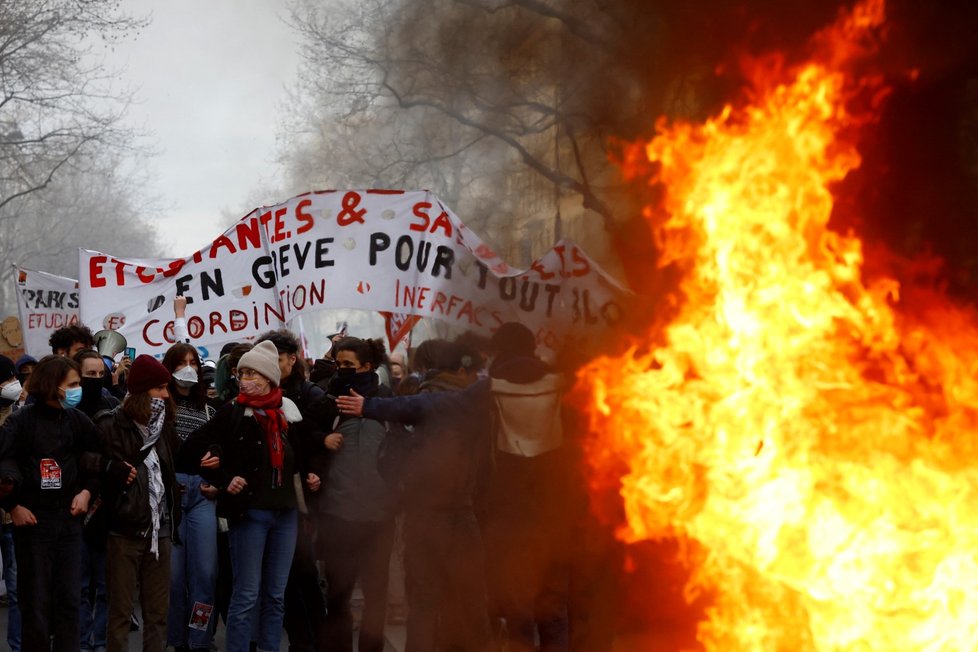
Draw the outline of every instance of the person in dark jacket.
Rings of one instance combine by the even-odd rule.
[[[167,388],[172,376],[161,363],[147,355],[139,355],[127,374],[128,393],[121,406],[98,417],[97,422],[107,454],[136,468],[136,481],[111,501],[112,512],[106,546],[107,558],[111,560],[106,569],[109,603],[107,650],[113,652],[127,652],[133,600],[138,587],[143,621],[142,634],[144,652],[161,652],[165,649],[169,590],[171,539],[177,539],[180,514],[173,455],[175,445],[174,408]]]
[[[475,383],[461,392],[443,392],[383,399],[362,397],[356,394],[336,399],[341,413],[405,423],[426,424],[438,419],[465,423],[491,419],[493,427],[489,435],[494,461],[493,476],[488,486],[484,524],[490,596],[490,613],[498,623],[506,622],[505,634],[509,649],[515,652],[534,650],[537,637],[545,651],[568,649],[568,609],[569,561],[566,556],[572,525],[572,463],[563,444],[562,409],[563,377],[534,355],[535,340],[531,331],[519,323],[507,322],[494,333],[490,346],[495,356],[489,368],[489,378]]]
[[[79,646],[79,628],[81,517],[88,510],[90,498],[98,492],[98,474],[108,470],[108,460],[101,456],[97,432],[91,421],[75,407],[82,396],[78,364],[65,357],[52,355],[42,358],[33,371],[30,381],[32,403],[20,409],[4,421],[0,434],[0,504],[12,516],[18,573],[18,587],[24,650],[77,650]],[[129,478],[129,471],[117,466],[124,478]]]
[[[327,583],[327,608],[325,649],[330,652],[350,652],[352,648],[352,615],[349,603],[358,577],[364,594],[364,606],[358,648],[360,652],[381,652],[385,646],[384,631],[389,563],[394,533],[394,496],[377,470],[378,451],[386,434],[386,424],[373,419],[336,417],[333,430],[322,442],[330,452],[327,481],[319,503],[320,557],[323,561]],[[329,396],[345,395],[351,390],[365,396],[381,395],[382,391],[375,369],[387,357],[381,340],[345,338],[333,345],[338,371],[330,386]]]
[[[290,652],[315,652],[319,647],[318,640],[322,635],[326,610],[315,561],[314,547],[316,535],[315,521],[310,517],[308,508],[302,506],[314,503],[315,492],[305,491],[299,512],[299,535],[286,589],[284,626],[288,635]],[[324,390],[306,378],[304,361],[299,356],[300,345],[297,337],[285,328],[261,334],[256,342],[269,341],[276,347],[281,378],[280,386],[284,395],[298,407],[302,420],[293,427],[291,439],[293,446],[303,445],[297,451],[301,459],[308,459],[325,453],[321,444],[327,433],[323,429]]]
[[[82,545],[80,639],[81,651],[105,650],[107,631],[107,594],[105,580],[106,555],[104,547],[97,542],[89,542],[84,536]],[[92,349],[82,349],[72,357],[80,366],[82,397],[78,408],[92,420],[100,412],[113,409],[121,402],[103,386],[107,371],[101,355]]]
[[[278,650],[283,625],[285,588],[296,544],[297,528],[297,497],[294,476],[305,460],[298,460],[291,441],[292,427],[303,419],[294,403],[282,395],[277,351],[271,342],[260,342],[241,357],[237,364],[241,392],[234,401],[221,408],[213,419],[188,438],[180,449],[180,464],[206,458],[208,453],[219,458],[219,468],[201,468],[201,475],[218,488],[218,515],[228,518],[233,583],[227,622],[226,652],[247,652],[256,626],[258,634],[257,645],[258,650]],[[319,482],[306,472],[305,480],[310,489]]]
[[[477,500],[484,491],[490,462],[486,420],[472,419],[461,421],[434,415],[412,433],[412,448],[403,465],[400,481],[403,497],[406,582],[408,609],[406,651],[413,652],[441,649],[471,652],[488,649],[490,634],[486,593],[485,557],[481,533],[475,510]],[[481,363],[477,352],[469,351],[457,343],[440,340],[428,340],[422,344],[429,366],[418,389],[420,394],[460,391],[475,382]]]

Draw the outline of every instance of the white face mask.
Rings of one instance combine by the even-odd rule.
[[[198,371],[193,367],[188,365],[173,374],[173,376],[178,386],[186,388],[194,386],[198,381]]]
[[[22,391],[22,384],[16,379],[10,383],[0,388],[0,398],[11,401],[15,401],[18,400]]]

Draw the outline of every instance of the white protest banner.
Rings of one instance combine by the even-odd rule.
[[[28,354],[37,358],[51,353],[49,338],[53,331],[79,322],[79,284],[76,280],[14,265],[19,314],[24,336],[24,346]]]
[[[324,191],[300,195],[280,204],[254,210],[201,250],[184,259],[136,260],[80,249],[81,320],[93,329],[117,328],[140,353],[160,354],[172,341],[172,300],[178,293],[188,297],[187,318],[191,340],[198,346],[243,339],[280,325],[306,312],[330,308],[352,308],[447,320],[459,326],[488,334],[505,321],[520,321],[533,329],[540,344],[559,351],[569,334],[582,340],[619,321],[628,293],[571,242],[563,241],[524,271],[508,266],[432,194],[425,191],[366,190],[362,191]]]

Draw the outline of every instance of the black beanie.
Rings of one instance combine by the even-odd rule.
[[[14,361],[4,355],[0,355],[0,382],[5,382],[16,375]]]

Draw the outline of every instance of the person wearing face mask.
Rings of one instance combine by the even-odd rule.
[[[82,397],[77,408],[82,411],[90,418],[94,419],[95,415],[104,410],[110,410],[118,406],[120,402],[105,386],[105,380],[108,373],[102,358],[95,350],[85,349],[76,353],[72,358],[79,364],[81,377]]]
[[[14,404],[19,400],[23,389],[22,385],[16,374],[14,362],[5,356],[0,356],[0,391],[0,423],[2,423],[10,413]]]
[[[213,419],[189,437],[180,450],[180,464],[192,464],[210,454],[219,458],[219,468],[209,468],[200,463],[200,474],[219,489],[217,514],[228,519],[233,582],[227,621],[226,652],[247,652],[257,623],[257,650],[279,650],[284,618],[284,595],[297,537],[297,495],[293,478],[297,468],[295,446],[301,448],[301,442],[293,442],[293,428],[303,419],[299,410],[279,389],[281,377],[278,351],[272,342],[264,340],[242,355],[236,365],[241,390],[237,398],[220,409]]]
[[[180,544],[171,548],[170,607],[168,617],[168,643],[178,652],[190,650],[210,650],[216,617],[214,605],[218,568],[216,498],[218,491],[198,474],[198,463],[182,465],[178,455],[175,478],[181,489],[181,505]],[[217,411],[207,403],[206,389],[200,381],[201,362],[196,347],[185,343],[177,343],[170,347],[163,357],[162,364],[173,375],[168,389],[176,404],[175,431],[180,444],[212,418]]]
[[[359,638],[359,651],[364,652],[382,652],[385,644],[383,633],[385,621],[389,562],[393,543],[395,502],[393,494],[377,470],[378,451],[386,434],[385,422],[369,419],[337,416],[327,422],[333,424],[332,432],[324,438],[323,445],[329,452],[327,463],[329,472],[319,504],[320,557],[323,561],[327,583],[326,651],[351,651],[353,621],[350,600],[358,578],[364,594],[364,606]],[[354,391],[363,396],[389,396],[389,390],[381,385],[375,370],[387,357],[382,341],[347,337],[334,344],[337,373],[330,385],[328,395],[334,398]]]
[[[91,421],[76,407],[81,398],[79,366],[69,358],[51,355],[42,359],[33,371],[30,384],[31,403],[7,417],[0,431],[0,506],[9,513],[15,526],[14,537],[18,576],[17,589],[21,614],[23,650],[77,650],[79,646],[79,627],[81,519],[88,509],[91,496],[97,492],[99,474],[108,470],[108,459],[101,457],[97,432]]]
[[[106,646],[107,604],[107,595],[105,581],[105,566],[106,560],[104,542],[92,540],[85,536],[82,545],[80,635],[80,651],[104,650]],[[82,395],[78,408],[93,420],[99,412],[116,408],[121,402],[104,387],[107,371],[101,356],[95,350],[85,349],[74,354],[73,358],[80,368]]]
[[[125,652],[128,648],[132,605],[138,586],[143,622],[142,650],[149,652],[163,652],[165,647],[169,590],[171,541],[179,543],[180,510],[172,451],[175,447],[174,408],[169,392],[170,373],[160,362],[147,355],[139,355],[133,363],[127,375],[127,395],[120,406],[109,412],[101,413],[96,420],[105,447],[110,457],[136,467],[135,481],[124,491],[119,493],[113,505],[106,546],[107,558],[112,560],[105,571],[108,588],[108,625],[107,648],[108,652]]]

